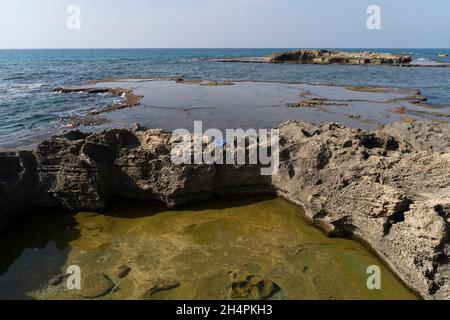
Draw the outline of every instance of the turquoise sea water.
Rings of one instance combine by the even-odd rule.
[[[285,51],[285,49],[90,49],[81,50],[0,50],[0,140],[12,139],[22,132],[39,129],[63,126],[62,118],[69,115],[82,114],[111,102],[117,98],[110,95],[87,95],[82,93],[66,95],[54,93],[51,90],[58,86],[80,86],[88,81],[112,77],[182,77],[188,79],[297,81],[307,83],[367,85],[420,89],[430,102],[437,105],[450,103],[450,68],[429,67],[425,68],[403,68],[384,66],[369,66],[266,64],[223,63],[202,61],[201,58],[240,57],[249,57],[264,56],[277,51]],[[450,52],[449,49],[378,49],[373,51],[411,54],[418,63],[431,63],[435,60],[450,63],[449,58],[438,58],[439,53]],[[351,49],[357,51],[371,49]]]

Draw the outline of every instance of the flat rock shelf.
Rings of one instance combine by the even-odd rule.
[[[426,98],[417,90],[396,89],[392,88],[343,86],[275,82],[237,81],[215,81],[178,79],[143,78],[141,79],[109,79],[71,88],[55,88],[55,95],[70,95],[74,92],[83,92],[88,95],[109,92],[122,97],[117,102],[90,111],[85,114],[64,118],[64,123],[70,128],[76,128],[85,132],[93,132],[109,128],[122,128],[137,123],[144,127],[164,129],[170,131],[183,128],[193,131],[194,121],[203,121],[203,128],[216,128],[222,130],[233,128],[242,128],[269,129],[291,119],[301,119],[316,124],[327,122],[337,122],[353,128],[373,130],[382,125],[398,121],[409,122],[416,120],[450,121],[450,105],[431,105],[426,103]],[[33,148],[41,141],[66,129],[36,130],[18,137],[0,141],[0,149],[22,148]]]

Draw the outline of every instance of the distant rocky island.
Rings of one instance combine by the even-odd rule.
[[[364,52],[354,52],[323,50],[295,50],[291,51],[274,53],[269,56],[265,57],[237,58],[231,58],[209,59],[209,61],[226,62],[268,63],[287,63],[310,64],[335,64],[358,65],[410,65],[412,61],[411,57],[407,55],[394,54],[388,53],[377,53],[368,51]]]
[[[266,58],[271,62],[277,63],[278,62],[286,62],[306,64],[354,64],[358,65],[363,64],[372,64],[376,65],[387,64],[407,64],[412,62],[412,57],[405,55],[401,55],[386,53],[362,52],[349,52],[339,51],[317,50],[298,50],[286,52],[275,53]]]

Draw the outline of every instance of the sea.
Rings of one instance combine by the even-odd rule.
[[[450,68],[433,66],[440,63],[450,63],[450,59],[438,55],[450,49],[373,49],[363,48],[338,50],[383,52],[412,55],[414,63],[427,65],[427,67],[414,68],[383,66],[268,64],[229,63],[204,61],[209,58],[240,57],[263,57],[275,52],[290,50],[285,48],[272,48],[270,49],[78,49],[44,50],[0,50],[0,142],[6,142],[34,131],[64,127],[64,118],[76,115],[82,115],[112,102],[118,98],[109,94],[88,95],[83,93],[59,94],[53,91],[54,87],[67,86],[85,86],[89,81],[109,78],[176,77],[187,79],[226,80],[261,80],[297,82],[301,83],[387,87],[417,89],[428,98],[428,103],[436,105],[450,105]]]

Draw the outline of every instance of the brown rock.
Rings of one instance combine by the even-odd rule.
[[[86,276],[82,276],[81,289],[79,292],[79,295],[84,298],[90,299],[94,299],[102,297],[112,292],[115,287],[114,283],[105,275],[102,273],[94,273]]]
[[[132,269],[128,266],[127,265],[123,265],[119,267],[117,271],[117,277],[121,279],[122,279],[128,276]]]
[[[217,194],[271,193],[279,195],[304,206],[307,216],[335,235],[346,235],[360,237],[375,250],[406,283],[426,298],[450,299],[450,271],[448,265],[450,246],[448,239],[450,212],[450,124],[430,122],[399,123],[387,126],[376,132],[350,129],[338,124],[314,125],[300,121],[290,121],[280,126],[280,171],[272,177],[260,176],[260,166],[206,165],[174,165],[170,159],[170,133],[154,129],[123,130],[116,129],[90,134],[73,131],[52,138],[40,144],[34,152],[29,151],[0,153],[0,228],[4,228],[24,212],[43,206],[80,211],[95,211],[103,209],[116,196],[134,199],[158,199],[172,207],[209,198]],[[103,289],[91,296],[111,290],[108,279],[100,279]]]
[[[411,57],[402,55],[397,55],[384,53],[362,52],[348,52],[321,50],[299,50],[295,51],[283,52],[273,54],[267,58],[267,61],[275,63],[285,62],[307,64],[354,64],[358,65],[365,64],[374,64],[378,65],[383,64],[397,65],[408,64],[412,61]]]

